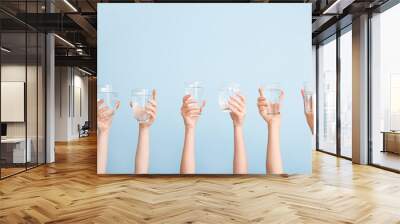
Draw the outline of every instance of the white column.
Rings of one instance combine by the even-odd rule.
[[[55,161],[55,146],[54,142],[55,126],[55,51],[54,34],[47,34],[46,39],[47,50],[46,55],[47,64],[46,79],[47,90],[46,95],[46,101],[47,105],[46,110],[46,140],[47,145],[46,152],[46,163],[51,163]]]
[[[46,35],[46,97],[46,163],[51,163],[55,162],[55,146],[54,142],[55,130],[55,45],[54,34],[50,33]],[[54,6],[51,1],[46,1],[46,12],[54,12]]]
[[[352,162],[359,164],[368,164],[368,15],[363,15],[354,19],[352,26],[352,49],[353,53],[352,58],[353,67],[352,76],[352,95],[353,93],[352,107]]]

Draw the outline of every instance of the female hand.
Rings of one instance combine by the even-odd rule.
[[[102,99],[97,102],[97,125],[99,132],[103,133],[108,132],[111,126],[113,116],[115,112],[116,111],[117,111],[120,105],[120,101],[117,101],[115,105],[115,108],[110,108],[107,106],[103,106],[104,102]]]
[[[306,118],[306,121],[310,129],[312,134],[314,134],[314,113],[313,108],[311,111],[307,111],[304,107],[304,113]],[[304,104],[303,104],[306,108],[305,96],[304,89],[301,89],[301,96],[302,94]],[[310,101],[311,105],[309,105],[312,109],[313,107],[313,100]]]
[[[145,117],[148,119],[144,122],[139,123],[139,127],[143,128],[147,128],[151,126],[154,122],[156,118],[157,112],[156,89],[155,91],[153,88],[152,92],[152,96],[148,103],[144,106],[146,107],[140,107],[138,106],[133,109],[133,116],[136,117],[141,117],[141,118]],[[130,102],[130,107],[133,108],[134,106],[132,102]]]
[[[259,111],[259,112],[262,117],[267,123],[269,125],[279,122],[280,122],[280,113],[276,114],[272,114],[268,113],[268,110],[273,111],[280,111],[281,104],[284,98],[284,93],[281,89],[281,92],[279,98],[280,103],[270,103],[266,97],[264,96],[264,92],[260,87],[259,90],[259,95],[257,104]]]
[[[157,112],[157,105],[156,96],[157,94],[155,89],[153,89],[152,93],[152,97],[149,101],[148,105],[146,105],[145,111],[148,115],[149,116],[147,121],[143,123],[140,123],[140,127],[150,127],[154,122],[156,118]]]
[[[230,115],[232,119],[234,127],[242,127],[246,113],[246,110],[245,97],[239,93],[234,96],[230,97],[229,101],[228,102],[228,108],[231,110]]]
[[[184,122],[186,128],[194,128],[196,124],[198,119],[200,116],[203,109],[205,105],[205,101],[203,101],[201,107],[199,107],[199,103],[195,100],[189,95],[185,95],[183,98],[183,103],[181,109],[181,114],[183,118]]]

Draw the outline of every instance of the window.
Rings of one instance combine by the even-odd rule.
[[[400,73],[398,74],[391,74],[390,81],[390,123],[390,130],[400,130],[400,102],[399,98],[400,94]]]
[[[352,37],[351,26],[346,29],[342,33],[340,37],[340,123],[340,140],[341,138],[340,145],[341,143],[340,152],[341,156],[352,158]]]
[[[318,52],[318,114],[318,149],[324,151],[332,153],[336,153],[336,40],[334,36],[331,40],[326,42],[326,43],[319,45]]]
[[[371,20],[372,44],[372,55],[371,92],[371,100],[370,98],[371,110],[370,117],[371,123],[370,128],[372,144],[372,148],[370,156],[371,162],[376,165],[396,170],[400,170],[400,94],[400,65],[399,61],[400,57],[400,34],[399,30],[400,18],[400,5],[397,5],[381,13],[374,15]]]
[[[29,28],[22,23],[16,22],[14,18],[0,11],[0,16],[5,21],[9,21],[12,26],[5,24],[0,24],[0,45],[1,49],[0,66],[0,77],[1,103],[0,108],[1,116],[2,137],[0,147],[0,178],[4,178],[37,166],[41,164],[45,163],[45,61],[46,57],[45,46],[46,43],[45,34],[33,28]],[[16,10],[21,16],[25,13],[43,13],[42,5],[44,5],[45,1],[24,2],[0,1],[0,7],[9,7]]]

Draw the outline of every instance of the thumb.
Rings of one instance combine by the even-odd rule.
[[[207,101],[203,100],[201,108],[204,108],[206,104],[206,102]]]
[[[202,112],[204,107],[205,107],[206,103],[206,102],[204,99],[200,108],[201,113]]]
[[[260,97],[264,97],[264,93],[262,89],[263,88],[259,88],[258,90],[259,94]]]
[[[285,94],[283,90],[282,91],[281,89],[279,99],[281,103],[284,99],[285,97]]]
[[[117,101],[114,108],[115,111],[119,109],[120,105],[120,101]]]
[[[99,108],[102,104],[103,106],[104,101],[105,100],[101,99],[97,101],[97,108]]]

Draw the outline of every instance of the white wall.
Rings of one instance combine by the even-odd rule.
[[[75,95],[73,96],[74,100],[74,108],[72,108],[71,130],[71,134],[73,138],[77,138],[79,137],[78,128],[77,129],[78,124],[83,125],[85,121],[88,121],[88,78],[86,77],[81,76],[79,72],[79,75],[74,75],[74,93]]]
[[[4,110],[1,110],[1,122],[24,122],[24,111],[25,104],[24,106],[25,98],[25,82],[7,82],[1,81],[1,108],[4,108]]]
[[[68,118],[69,114],[68,107],[69,107],[68,102],[69,99],[68,90],[70,83],[69,68],[65,67],[56,67],[55,70],[55,141],[68,141]]]
[[[88,119],[88,78],[81,72],[75,68],[69,67],[56,67],[55,109],[55,141],[69,141],[79,138],[78,125],[83,125]]]

